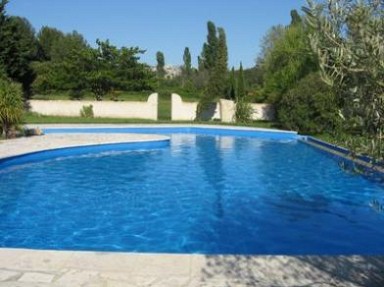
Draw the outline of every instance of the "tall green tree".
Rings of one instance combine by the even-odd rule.
[[[237,91],[237,87],[235,71],[234,67],[232,67],[230,74],[229,83],[228,94],[227,99],[234,100],[236,100]]]
[[[92,50],[82,35],[75,31],[73,32],[59,36],[53,41],[47,41],[46,50],[49,54],[46,54],[41,61],[33,63],[33,66],[37,76],[32,85],[34,92],[44,94],[54,91],[78,91],[88,89],[87,80],[87,73],[92,70],[92,62],[95,58],[92,57]],[[51,34],[55,34],[59,35],[59,33],[54,32]]]
[[[187,47],[185,47],[183,55],[183,60],[184,64],[183,65],[183,71],[186,77],[190,77],[191,76],[192,66],[191,54],[189,48]]]
[[[157,65],[156,68],[157,74],[160,79],[164,78],[165,74],[165,59],[164,54],[160,51],[159,50],[156,54]]]
[[[244,73],[242,63],[240,63],[240,66],[237,81],[237,99],[244,99],[246,95],[245,88]]]
[[[225,32],[223,28],[218,28],[218,40],[216,44],[216,50],[214,54],[215,55],[214,64],[213,68],[209,76],[208,89],[208,93],[210,97],[214,99],[217,98],[224,97],[227,89],[228,64],[228,52]]]
[[[43,26],[40,30],[37,35],[37,39],[39,44],[39,59],[47,61],[52,59],[52,53],[53,47],[57,45],[57,43],[61,42],[60,40],[64,38],[65,37],[63,32],[62,32],[57,29],[46,26]]]
[[[317,60],[310,47],[307,28],[301,23],[298,23],[285,27],[283,31],[279,29],[275,31],[278,34],[274,34],[272,43],[267,45],[272,48],[266,52],[265,57],[262,61],[264,73],[264,85],[263,89],[269,102],[274,103],[278,103],[286,92],[292,88],[304,77],[308,74],[318,69]]]
[[[217,46],[218,44],[217,30],[215,25],[212,21],[208,21],[207,24],[207,31],[208,29],[207,39],[206,43],[204,43],[201,55],[200,57],[201,61],[201,66],[205,69],[211,71],[213,70],[216,63]]]
[[[235,101],[236,103],[236,107],[235,114],[236,122],[245,123],[250,121],[251,117],[251,108],[246,98],[245,84],[243,67],[241,62],[238,74],[237,83],[237,89]]]
[[[34,74],[30,64],[37,58],[37,42],[35,38],[35,32],[30,23],[25,18],[17,17],[10,17],[5,14],[5,6],[8,1],[3,1],[0,6],[2,11],[0,16],[1,20],[0,33],[0,63],[5,69],[9,78],[22,84],[25,96],[28,97],[30,94],[30,86],[34,78]]]

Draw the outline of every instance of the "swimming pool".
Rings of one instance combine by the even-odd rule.
[[[0,167],[0,246],[7,247],[66,250],[83,250],[170,253],[243,254],[384,254],[384,216],[370,207],[370,201],[383,196],[384,186],[361,176],[345,172],[339,168],[337,159],[298,140],[294,133],[251,132],[244,130],[172,128],[166,129],[131,129],[124,132],[160,133],[170,135],[171,145],[129,149],[94,150],[75,155],[47,156],[41,161]],[[46,133],[69,132],[116,132],[116,129],[76,130],[49,129]]]

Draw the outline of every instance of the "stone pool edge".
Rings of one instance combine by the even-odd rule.
[[[169,137],[161,135],[141,134],[117,134],[114,133],[101,136],[91,134],[61,135],[45,135],[6,140],[7,141],[0,142],[0,165],[10,162],[16,162],[13,164],[16,164],[24,158],[52,153],[53,154],[59,154],[72,151],[81,150],[85,152],[88,150],[96,150],[98,149],[102,151],[117,148],[121,149],[125,148],[129,149],[152,148],[161,147],[165,145],[169,145],[170,139]]]
[[[225,255],[170,254],[97,252],[81,251],[58,251],[23,249],[0,248],[0,286],[36,287],[55,286],[165,286],[170,287],[177,286],[262,286],[308,286],[312,284],[324,286],[377,286],[384,281],[383,269],[384,265],[384,256],[249,256]]]

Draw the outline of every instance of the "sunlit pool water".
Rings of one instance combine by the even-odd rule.
[[[384,215],[374,210],[370,205],[373,199],[383,198],[384,186],[358,175],[343,171],[338,164],[338,160],[295,139],[273,139],[241,136],[190,134],[177,133],[172,135],[170,145],[166,147],[123,151],[105,151],[88,154],[62,157],[26,164],[0,168],[0,246],[7,247],[68,250],[225,254],[384,254]]]

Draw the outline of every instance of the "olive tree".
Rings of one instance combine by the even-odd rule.
[[[326,0],[319,2],[308,0],[308,7],[302,8],[307,15],[307,23],[311,26],[310,41],[313,50],[317,55],[323,80],[334,89],[342,104],[340,115],[344,122],[345,131],[353,135],[347,143],[355,152],[372,156],[375,162],[384,160],[384,144],[383,140],[384,126],[384,53],[383,45],[384,41],[384,4],[382,0]]]

